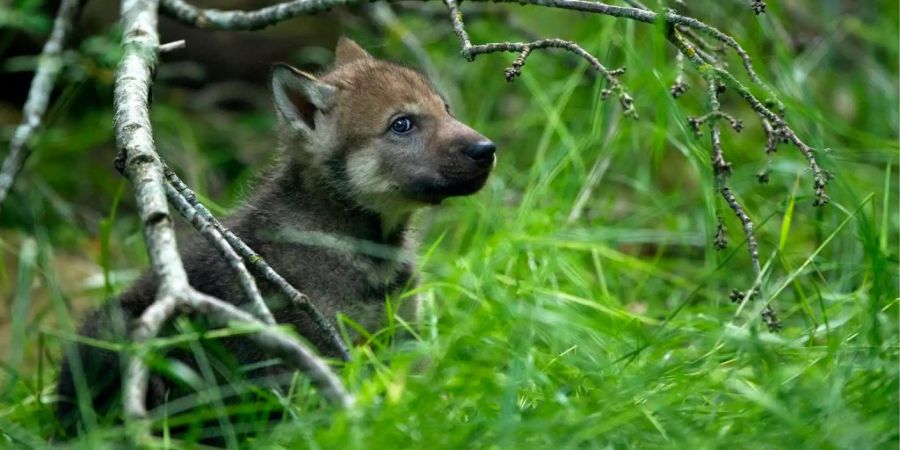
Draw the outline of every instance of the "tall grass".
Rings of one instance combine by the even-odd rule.
[[[776,155],[770,184],[758,185],[754,175],[764,163],[764,137],[751,111],[732,92],[723,95],[723,107],[748,125],[741,134],[725,133],[725,152],[734,165],[733,187],[757,224],[763,266],[762,299],[774,307],[785,327],[778,335],[767,332],[758,315],[762,300],[736,306],[727,299],[731,289],[746,289],[755,280],[738,222],[713,190],[708,138],[694,139],[685,118],[705,112],[700,78],[689,72],[690,91],[675,101],[666,92],[675,75],[671,49],[654,29],[634,23],[555,12],[513,9],[522,22],[544,36],[563,34],[582,43],[611,67],[626,66],[622,80],[635,96],[641,120],[621,118],[615,105],[598,101],[602,82],[591,77],[586,66],[554,53],[533,54],[519,80],[506,84],[502,70],[515,56],[483,56],[471,64],[459,58],[449,27],[408,16],[403,21],[423,42],[446,83],[459,87],[454,113],[500,144],[499,168],[480,195],[453,200],[422,215],[421,283],[410,295],[389,299],[393,306],[417,294],[426,306],[420,325],[390,317],[390,327],[373,333],[340,373],[360,400],[358,410],[335,412],[299,376],[289,392],[264,392],[252,403],[220,403],[218,398],[253,386],[201,390],[196,397],[157,413],[158,439],[147,444],[164,448],[191,447],[198,435],[167,432],[181,425],[216,419],[227,433],[248,437],[223,440],[229,446],[291,448],[897,448],[900,417],[898,342],[898,186],[897,5],[858,3],[850,14],[837,2],[769,3],[769,14],[755,17],[743,1],[689,11],[735,35],[788,107],[787,120],[817,149],[821,164],[837,176],[830,186],[831,206],[812,208],[812,182],[801,155],[784,145]],[[0,443],[38,448],[54,433],[52,384],[62,341],[75,339],[71,323],[86,304],[99,305],[108,289],[121,290],[145,260],[128,188],[121,194],[114,174],[101,174],[95,183],[66,176],[72,165],[96,172],[92,151],[103,141],[111,161],[109,110],[78,115],[71,103],[37,142],[38,151],[20,185],[2,244],[10,340],[3,364]],[[241,197],[254,173],[265,170],[265,138],[272,126],[269,112],[186,114],[177,107],[178,91],[157,86],[154,123],[162,152],[178,162],[195,187],[228,207]],[[96,255],[98,283],[64,282],[60,254]],[[405,60],[407,54],[396,37],[381,38],[353,28],[346,30],[377,54]],[[88,449],[116,444],[129,433],[123,425],[101,424],[79,443]],[[471,20],[474,40],[508,40],[515,36],[497,17]],[[724,252],[712,247],[717,213],[725,219],[731,243]],[[256,166],[243,167],[235,156],[249,147],[256,152]],[[258,411],[282,410],[281,424],[274,426]],[[223,189],[216,177],[234,182]],[[105,219],[92,228],[91,216]]]

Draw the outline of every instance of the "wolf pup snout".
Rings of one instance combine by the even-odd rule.
[[[482,167],[488,167],[493,165],[495,161],[495,157],[496,147],[494,143],[490,141],[481,141],[466,147],[463,151],[463,153]]]

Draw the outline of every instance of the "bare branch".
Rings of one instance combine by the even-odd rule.
[[[761,119],[761,123],[766,137],[765,151],[766,157],[765,167],[757,173],[757,178],[759,183],[764,184],[768,183],[769,179],[769,174],[771,169],[772,155],[776,152],[779,139],[779,135],[772,126],[768,119]]]
[[[715,118],[716,119],[724,119],[728,121],[733,129],[737,132],[743,131],[743,122],[727,113],[720,110],[716,110],[699,117],[689,118],[689,125],[698,137],[701,135],[701,126]]]
[[[351,405],[354,398],[345,392],[339,380],[322,361],[297,340],[272,327],[265,328],[265,324],[233,306],[199,292],[190,287],[184,267],[178,253],[172,221],[167,205],[163,166],[155,149],[149,117],[149,93],[159,49],[157,26],[157,3],[153,0],[124,0],[122,6],[123,49],[124,53],[117,72],[114,96],[116,142],[119,149],[116,164],[135,186],[138,208],[153,269],[159,280],[157,300],[144,311],[131,338],[139,345],[154,336],[179,307],[201,313],[220,325],[235,321],[264,326],[262,330],[251,337],[265,350],[279,356],[287,363],[305,372],[325,397],[343,406]],[[139,355],[130,359],[123,379],[125,414],[132,419],[146,416],[145,402],[148,373]]]
[[[116,164],[135,186],[138,208],[151,262],[155,273],[159,276],[161,292],[168,294],[187,287],[187,276],[178,254],[172,220],[167,205],[161,164],[154,146],[148,108],[150,87],[157,62],[157,50],[158,44],[156,2],[151,0],[124,0],[122,10],[123,42],[124,53],[117,72],[114,99],[116,141],[119,151]]]
[[[726,51],[723,45],[714,45],[710,43],[702,36],[692,29],[678,26],[678,31],[682,33],[684,38],[690,43],[692,43],[700,56],[709,63],[719,65],[724,65],[724,62],[716,55],[721,55]]]
[[[158,49],[159,53],[166,53],[171,52],[177,50],[184,49],[186,46],[186,40],[178,40],[160,45]]]
[[[676,55],[676,76],[674,82],[670,88],[670,95],[676,99],[683,95],[688,90],[688,85],[684,81],[684,55],[679,52]]]
[[[676,25],[676,29],[682,33],[687,41],[694,44],[698,54],[702,58],[707,62],[711,64],[721,64],[720,59],[713,54],[716,53],[723,53],[723,46],[714,46],[710,44],[701,36],[691,29],[682,26]],[[636,0],[625,0],[626,3],[635,8],[649,10],[647,6]],[[678,67],[679,75],[682,70],[683,60],[682,56],[679,52],[676,56],[676,63]],[[678,97],[673,92],[674,98]],[[680,85],[676,84],[673,88]]]
[[[769,120],[778,135],[795,146],[804,156],[813,175],[815,197],[814,206],[823,206],[831,200],[824,190],[831,176],[819,166],[814,154],[815,150],[800,139],[796,133],[785,121],[781,116],[774,113],[770,110],[751,93],[748,88],[726,71],[718,68],[713,68],[718,79],[723,81],[740,95],[762,119]]]
[[[271,325],[276,323],[275,319],[261,296],[254,279],[246,268],[240,257],[222,235],[220,231],[211,226],[206,217],[200,215],[194,207],[190,205],[183,195],[167,182],[166,187],[166,196],[183,217],[218,250],[223,258],[234,271],[243,290],[250,302],[254,315],[265,323]]]
[[[215,326],[225,327],[233,323],[259,326],[259,331],[245,336],[257,344],[263,352],[279,357],[282,361],[304,373],[325,398],[342,407],[351,408],[355,402],[354,397],[345,390],[342,383],[323,360],[318,357],[302,342],[275,326],[264,324],[248,313],[218,299],[189,288],[179,296],[166,296],[159,299],[147,309],[136,324],[133,334],[133,339],[140,353],[130,359],[124,381],[124,394],[125,410],[130,417],[146,417],[146,411],[144,403],[149,375],[148,370],[142,359],[145,355],[146,346],[142,344],[156,336],[161,328],[175,313],[177,309],[201,314]]]
[[[281,3],[252,11],[227,11],[212,9],[199,9],[182,0],[161,0],[160,5],[164,13],[185,23],[201,28],[237,30],[254,30],[261,29],[298,16],[327,10],[333,7],[356,2],[345,0],[298,0]]]
[[[300,15],[327,10],[334,7],[357,3],[359,0],[293,0],[252,11],[227,11],[212,9],[201,9],[193,6],[182,0],[161,0],[162,9],[164,13],[187,24],[202,28],[211,28],[237,30],[251,30],[264,28]],[[735,51],[741,59],[748,74],[754,83],[760,83],[748,54],[737,42],[734,38],[709,25],[691,17],[680,15],[670,10],[661,15],[645,8],[619,6],[582,0],[497,0],[498,3],[513,3],[579,11],[633,20],[648,23],[655,23],[659,18],[670,24],[694,29],[721,42]],[[462,16],[455,0],[443,1],[451,11],[451,20],[463,47],[463,55],[470,59],[469,49],[472,45],[471,41],[462,25]]]
[[[815,197],[814,206],[823,206],[828,203],[829,198],[825,190],[830,175],[819,166],[814,154],[814,149],[803,142],[781,116],[772,111],[752,94],[748,88],[727,71],[709,64],[700,57],[693,46],[688,43],[674,27],[670,26],[666,36],[698,69],[707,80],[711,79],[717,83],[722,83],[737,92],[757,114],[763,122],[768,122],[779,138],[787,142],[793,143],[804,156],[813,175]]]
[[[745,234],[747,238],[747,247],[751,260],[754,272],[757,276],[761,271],[758,250],[758,243],[755,237],[754,226],[752,220],[742,207],[738,202],[730,188],[723,181],[718,184],[720,192],[723,198],[741,222]]]
[[[564,49],[584,59],[599,73],[607,80],[608,88],[603,90],[600,99],[606,99],[611,93],[615,92],[623,109],[623,114],[637,118],[637,114],[632,98],[625,90],[617,78],[624,73],[624,69],[609,70],[595,57],[574,42],[556,38],[536,40],[531,42],[508,42],[473,45],[464,25],[463,19],[456,0],[443,0],[448,9],[452,26],[460,41],[462,47],[461,54],[472,62],[477,55],[499,52],[516,52],[520,55],[505,72],[507,81],[511,81],[521,75],[521,69],[533,50],[551,48]]]
[[[735,300],[736,295],[732,295],[732,300],[739,303],[748,298],[755,298],[758,291],[757,281],[761,275],[761,269],[758,252],[758,243],[755,236],[754,226],[752,220],[737,200],[731,190],[726,183],[728,173],[721,173],[716,176],[719,190],[723,198],[741,222],[747,241],[747,246],[754,272],[754,284],[746,296],[741,295],[739,300]],[[767,304],[763,308],[760,314],[769,331],[775,332],[782,328],[773,308]],[[714,145],[714,152],[723,163],[721,147],[718,141],[719,131],[717,126],[714,122],[710,124]],[[716,247],[720,249],[725,248],[724,226],[719,218],[715,243]],[[716,156],[712,158],[716,167]],[[730,169],[730,164],[726,163]]]
[[[712,153],[711,160],[717,188],[725,202],[741,222],[746,239],[754,275],[754,284],[746,296],[742,296],[739,301],[754,297],[758,289],[756,285],[761,276],[761,267],[753,222],[728,185],[727,180],[732,172],[731,164],[726,161],[722,147],[718,120],[722,118],[730,119],[734,123],[733,118],[721,112],[718,97],[720,91],[718,82],[713,72],[708,72],[707,78],[710,113],[698,119],[692,119],[691,126],[700,127],[696,124],[707,123],[710,129]],[[770,332],[774,332],[780,329],[780,324],[774,311],[770,305],[765,305],[760,313]],[[724,227],[721,216],[717,216],[717,227],[714,244],[717,249],[724,249],[727,244]],[[733,292],[731,300],[736,301],[736,296]],[[737,132],[741,128],[733,125]]]
[[[197,215],[201,217],[221,234],[234,250],[243,257],[244,261],[250,265],[258,275],[263,277],[274,284],[289,300],[296,307],[307,314],[320,329],[330,336],[333,349],[337,351],[344,360],[349,360],[349,351],[338,333],[312,303],[306,295],[302,294],[273,269],[268,264],[263,258],[248,246],[237,236],[222,225],[203,204],[197,200],[196,196],[177,176],[174,172],[166,167],[165,175],[172,188],[182,195],[186,202],[195,209]]]
[[[632,97],[626,92],[618,79],[624,72],[623,68],[610,70],[601,64],[598,59],[573,42],[555,38],[553,39],[544,39],[526,43],[518,42],[490,43],[486,44],[472,45],[468,48],[468,55],[472,60],[477,55],[498,52],[518,52],[519,56],[505,72],[507,81],[511,81],[521,75],[521,69],[524,65],[526,60],[535,49],[557,48],[566,50],[584,59],[599,73],[606,79],[609,87],[601,92],[601,99],[606,99],[612,92],[616,93],[625,115],[637,118]],[[449,2],[454,0],[445,0]]]
[[[167,295],[156,299],[143,313],[137,323],[133,325],[134,329],[131,334],[131,340],[137,346],[138,354],[129,358],[123,376],[122,398],[124,413],[127,418],[144,418],[147,414],[145,402],[149,378],[149,370],[143,359],[144,342],[158,335],[161,328],[175,314],[178,303],[175,296]]]
[[[17,176],[31,152],[29,141],[36,130],[40,126],[48,105],[57,76],[62,67],[61,54],[66,41],[71,32],[82,5],[82,0],[62,0],[50,35],[43,48],[35,74],[23,110],[23,120],[15,131],[10,143],[10,150],[0,169],[0,205],[4,202]]]

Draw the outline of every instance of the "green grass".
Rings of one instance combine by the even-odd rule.
[[[427,305],[421,325],[395,320],[357,349],[340,374],[359,399],[358,408],[342,413],[325,404],[301,377],[290,391],[250,403],[181,409],[177,404],[154,424],[162,433],[147,445],[163,448],[190,447],[195,436],[170,434],[164,430],[204,419],[219,421],[231,434],[251,430],[252,439],[235,444],[253,448],[693,448],[892,449],[900,443],[900,359],[898,355],[898,191],[897,4],[859,4],[856,15],[843,14],[836,5],[797,1],[790,14],[771,1],[768,15],[755,17],[743,1],[691,12],[737,37],[788,108],[787,119],[836,178],[829,186],[832,205],[813,209],[812,181],[799,152],[783,144],[775,156],[770,184],[758,185],[754,175],[765,162],[763,133],[751,111],[730,91],[723,96],[723,108],[745,121],[743,133],[723,132],[726,155],[735,167],[731,185],[756,223],[763,267],[762,296],[778,313],[785,330],[772,335],[758,319],[762,301],[738,307],[727,299],[731,289],[746,289],[754,279],[739,223],[713,190],[708,138],[694,139],[685,118],[704,113],[703,85],[696,73],[688,69],[689,92],[676,102],[666,93],[674,77],[671,48],[648,26],[620,21],[512,8],[535,32],[550,36],[562,29],[612,67],[628,67],[622,81],[635,97],[640,121],[620,117],[615,100],[598,102],[601,84],[558,52],[534,53],[519,80],[507,84],[502,72],[515,55],[489,55],[465,63],[447,26],[406,16],[403,22],[421,39],[448,84],[456,86],[455,113],[501,145],[498,170],[482,193],[422,214],[421,285],[414,291]],[[145,262],[130,189],[96,164],[113,158],[109,109],[76,114],[71,101],[45,131],[3,218],[2,288],[12,326],[0,384],[0,445],[40,447],[53,434],[52,387],[62,339],[72,339],[72,323],[84,306],[100,304],[108,289],[121,290]],[[191,185],[225,211],[235,204],[271,153],[271,113],[184,112],[179,90],[157,85],[154,122],[159,148]],[[62,256],[75,254],[96,262],[101,282],[67,284]],[[352,28],[346,31],[379,55],[411,61],[395,36],[384,40]],[[125,426],[103,425],[75,445],[96,449],[130,435]],[[513,39],[498,20],[471,21],[475,41]],[[731,244],[722,252],[712,248],[717,213],[724,217]],[[284,409],[284,422],[273,427],[252,413],[269,408]],[[201,390],[196,400],[217,404],[216,389]],[[91,84],[72,80],[67,87],[77,98]],[[731,71],[746,81],[736,58],[729,59]],[[96,175],[87,181],[77,177],[78,170]]]

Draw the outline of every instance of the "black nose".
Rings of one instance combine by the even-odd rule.
[[[493,164],[496,147],[494,143],[490,141],[480,141],[463,149],[462,153],[477,163],[480,167],[486,167]]]

